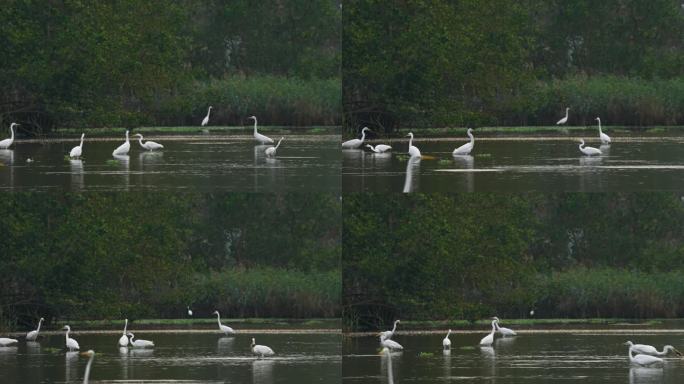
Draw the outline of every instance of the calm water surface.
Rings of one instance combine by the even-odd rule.
[[[341,336],[337,334],[270,334],[246,333],[230,337],[214,334],[147,334],[136,331],[136,338],[152,340],[156,345],[154,349],[119,349],[117,345],[118,335],[72,334],[83,350],[92,349],[96,352],[91,374],[91,383],[115,381],[140,383],[145,382],[240,383],[340,383],[341,367]],[[63,351],[64,335],[51,335],[29,344],[21,340],[17,348],[0,348],[0,383],[78,383],[82,380],[87,358]],[[263,359],[257,359],[251,355],[250,343],[253,336],[259,344],[267,345],[275,351],[275,356]]]
[[[393,338],[404,346],[405,350],[390,357],[378,355],[379,341],[374,337],[347,338],[344,342],[343,369],[343,383],[431,383],[448,382],[471,383],[547,383],[551,382],[578,383],[684,383],[684,360],[673,355],[662,368],[643,368],[631,366],[627,356],[628,348],[622,344],[628,340],[640,343],[653,345],[660,349],[666,343],[684,350],[684,333],[654,334],[627,331],[627,334],[541,333],[523,334],[513,338],[497,339],[492,347],[478,347],[479,340],[487,333],[475,334],[451,334],[452,350],[446,355],[441,348],[441,342],[445,335],[397,335]]]
[[[72,141],[61,141],[46,143],[17,143],[9,150],[0,150],[0,189],[9,190],[142,190],[193,190],[206,191],[219,190],[251,192],[304,191],[327,192],[339,192],[341,187],[340,175],[341,161],[339,146],[340,135],[286,135],[274,158],[267,158],[263,152],[267,146],[257,145],[250,136],[190,136],[170,139],[163,136],[149,138],[165,145],[164,151],[148,152],[141,149],[137,141],[131,141],[131,150],[128,156],[112,157],[112,151],[124,141],[85,141],[82,160],[65,159],[71,148],[79,143]],[[28,163],[29,157],[34,162]]]
[[[540,191],[544,192],[575,191],[597,192],[602,191],[633,191],[684,190],[684,136],[648,137],[613,136],[613,145],[602,147],[604,155],[596,158],[588,158],[579,152],[578,145],[573,137],[536,138],[491,138],[487,140],[477,140],[472,156],[452,156],[452,150],[467,140],[415,140],[414,144],[429,158],[409,161],[404,155],[407,149],[407,141],[399,140],[390,143],[394,148],[394,153],[380,154],[359,150],[343,150],[343,189],[350,192],[367,191],[383,192],[442,191],[456,192],[477,191]],[[597,139],[591,137],[588,146],[600,147]]]

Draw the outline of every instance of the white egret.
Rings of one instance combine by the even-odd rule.
[[[659,351],[654,347],[650,345],[638,344],[634,344],[630,341],[628,341],[624,344],[631,347],[633,351],[639,354],[642,354],[654,356],[665,356],[672,352],[679,356],[683,356],[677,349],[670,345],[664,346],[662,352]]]
[[[266,356],[270,356],[274,355],[274,352],[270,347],[262,345],[257,345],[255,342],[255,338],[252,338],[251,349],[253,354],[258,356],[258,358],[262,358]]]
[[[10,128],[11,133],[11,137],[7,139],[0,141],[0,149],[7,149],[13,144],[15,135],[15,126],[16,126],[20,125],[16,123],[11,123]]]
[[[223,325],[221,323],[220,315],[218,311],[215,311],[213,314],[217,316],[217,318],[219,329],[222,332],[227,335],[232,334],[236,333],[235,332],[231,327]]]
[[[585,143],[583,139],[581,139],[581,142],[579,146],[579,150],[585,155],[589,156],[600,155],[602,154],[601,150],[597,148],[589,146],[585,147]]]
[[[492,331],[486,336],[482,338],[479,344],[485,346],[490,346],[493,344],[494,340],[494,336],[496,332],[496,320],[492,320]]]
[[[5,347],[18,343],[18,341],[17,339],[7,338],[0,338],[0,347]]]
[[[365,127],[361,130],[362,135],[361,139],[353,139],[346,141],[342,143],[342,148],[349,149],[357,149],[361,147],[365,139],[366,135],[366,131],[370,131],[369,127]]]
[[[494,320],[496,324],[496,328],[499,333],[504,337],[511,336],[516,336],[517,334],[516,332],[511,329],[499,326],[499,321],[498,317],[494,317]]]
[[[282,136],[275,147],[270,147],[266,148],[265,152],[266,156],[272,157],[275,156],[277,149],[284,138]]]
[[[35,161],[31,158],[27,158],[26,162],[29,163],[29,164],[34,162]]]
[[[391,339],[391,338],[396,330],[397,324],[401,322],[400,321],[398,318],[397,320],[395,320],[393,324],[393,328],[390,330],[381,332],[379,335],[380,336],[385,338],[386,339]]]
[[[71,329],[69,325],[65,325],[63,329],[64,330],[66,330],[65,339],[65,344],[66,348],[70,351],[77,350],[81,349],[78,343],[75,339],[69,337],[69,335],[71,331]]]
[[[120,338],[118,341],[118,345],[121,347],[125,347],[128,346],[129,342],[129,340],[127,336],[127,329],[128,319],[125,319],[125,324],[122,336]]]
[[[129,135],[129,131],[127,130],[126,129],[125,135],[126,141],[114,150],[112,153],[113,156],[122,156],[127,155],[130,149]]]
[[[557,122],[556,125],[562,125],[566,123],[568,119],[568,113],[570,108],[568,107],[566,107],[566,112],[565,117],[564,117]]]
[[[402,350],[404,349],[402,345],[401,346],[398,342],[385,338],[384,336],[380,336],[380,345],[385,348],[387,348],[391,350]]]
[[[414,136],[412,132],[410,132],[406,135],[410,137],[408,150],[408,154],[412,157],[421,157],[421,153],[419,149],[416,147],[412,145],[412,143]]]
[[[154,343],[152,341],[140,339],[136,340],[134,340],[134,334],[130,332],[128,332],[128,336],[130,337],[130,345],[137,348],[152,348],[154,347]]]
[[[642,366],[649,366],[663,364],[663,359],[656,357],[644,354],[638,354],[634,356],[632,354],[634,346],[630,346],[628,351],[628,355],[631,363]]]
[[[187,312],[188,316],[192,317],[193,315],[193,311],[191,310],[189,306],[187,306]]]
[[[44,320],[45,319],[41,317],[39,320],[39,322],[36,330],[31,331],[27,333],[26,338],[27,341],[35,341],[37,338],[39,334],[41,327],[42,323]]]
[[[81,355],[89,357],[86,367],[84,375],[83,384],[88,384],[89,380],[89,377],[93,360],[94,359],[95,353],[93,350],[89,350]]]
[[[472,133],[473,129],[471,128],[470,127],[467,131],[467,135],[469,136],[470,140],[470,142],[462,145],[454,150],[451,155],[469,155],[470,153],[474,147],[474,137]]]
[[[451,342],[449,338],[449,336],[453,330],[449,329],[447,334],[445,338],[444,338],[442,342],[443,348],[445,350],[447,350],[451,348]]]
[[[375,146],[373,146],[369,144],[367,144],[366,147],[367,147],[372,151],[375,153],[385,153],[389,151],[391,151],[392,147],[388,145],[383,144],[379,144]]]
[[[149,151],[153,151],[159,149],[163,149],[164,147],[163,145],[149,140],[144,143],[143,142],[143,135],[139,133],[135,135],[139,137],[139,143],[141,147]]]
[[[601,121],[599,117],[595,117],[597,118],[595,119],[598,123],[599,133],[599,137],[601,141],[602,144],[610,144],[611,142],[611,138],[606,134],[605,134],[602,132]]]
[[[209,105],[207,114],[204,118],[201,123],[202,128],[203,127],[207,125],[209,123],[210,113],[213,107]]]
[[[80,143],[79,145],[72,148],[69,154],[70,158],[80,158],[82,154],[82,149],[84,141],[84,133],[82,133]]]
[[[256,116],[251,116],[247,118],[249,119],[253,119],[254,121],[254,130],[253,135],[256,141],[257,141],[261,144],[273,144],[274,140],[268,137],[257,132],[257,120]]]

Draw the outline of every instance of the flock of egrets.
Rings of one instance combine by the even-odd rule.
[[[118,347],[123,348],[148,349],[156,347],[153,341],[141,339],[135,339],[135,335],[128,330],[128,319],[125,319],[123,332],[117,342]],[[263,345],[257,345],[254,338],[252,338],[251,345],[251,352],[259,359],[266,357],[275,355],[275,352],[270,347]],[[70,325],[66,325],[62,328],[65,332],[65,341],[64,348],[69,352],[74,352],[81,349],[80,345],[74,338],[70,337],[71,329]],[[220,314],[218,311],[214,311],[212,315],[216,315],[218,324],[219,331],[228,336],[237,333],[234,329],[221,323]],[[44,318],[40,318],[36,329],[27,333],[25,337],[27,342],[35,342],[38,338]],[[84,383],[88,382],[89,373],[92,360],[95,354],[93,350],[89,350],[81,355],[89,358],[84,377]],[[9,338],[0,338],[0,348],[16,346],[19,342],[19,339]],[[192,317],[192,311],[188,307],[188,315]]]
[[[473,129],[470,128],[466,131],[470,141],[456,148],[452,152],[452,156],[469,156],[473,150],[475,145],[475,139],[473,135]],[[343,149],[363,149],[363,144],[365,140],[367,131],[371,131],[368,127],[364,127],[361,132],[361,139],[352,139],[342,143]],[[580,139],[579,151],[586,156],[593,156],[602,155],[602,150],[598,148],[587,146],[585,144],[584,139]],[[414,136],[411,131],[406,135],[409,137],[408,154],[411,158],[421,158],[421,152],[413,143]],[[379,144],[375,146],[366,143],[366,147],[375,153],[386,153],[392,150],[391,146],[383,144]],[[607,134],[603,133],[600,118],[596,117],[598,124],[599,138],[602,145],[611,145],[611,139]],[[555,124],[559,125],[564,125],[568,120],[570,108],[566,108],[566,115]]]
[[[252,119],[254,123],[253,138],[261,145],[265,145],[274,144],[274,140],[258,132],[257,127],[257,120],[256,116],[251,116],[247,119]],[[148,151],[155,151],[163,149],[163,145],[153,141],[148,140],[143,142],[144,138],[142,134],[138,133],[134,135],[138,137],[140,147]],[[127,156],[131,148],[129,137],[129,130],[125,131],[125,142],[112,151],[112,156]],[[82,133],[79,144],[71,149],[68,156],[72,159],[81,159],[83,152],[85,133]],[[0,141],[0,149],[8,149],[14,144],[15,134],[15,127],[20,125],[17,123],[11,123],[10,128],[10,138]],[[270,146],[264,149],[265,155],[269,157],[274,157],[277,150],[284,138],[282,136],[275,146]],[[209,118],[212,107],[210,106],[207,114],[200,126],[206,126],[209,122]]]
[[[624,344],[629,347],[628,350],[629,359],[632,364],[649,367],[654,366],[662,366],[664,362],[663,358],[671,353],[681,357],[682,355],[677,349],[670,345],[664,346],[663,350],[659,351],[651,345],[637,344],[628,341]],[[403,351],[404,349],[402,345],[391,339],[394,335],[398,324],[401,320],[395,320],[391,330],[380,332],[378,335],[380,339],[381,355],[389,355],[393,352]],[[482,338],[478,345],[482,347],[491,347],[494,343],[496,333],[504,337],[510,337],[517,336],[517,333],[511,329],[500,326],[498,317],[493,317],[491,324],[491,332]],[[449,352],[452,344],[449,338],[453,330],[449,329],[445,337],[442,341],[442,349]]]

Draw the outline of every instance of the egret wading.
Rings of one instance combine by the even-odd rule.
[[[392,147],[388,145],[383,144],[379,144],[375,146],[368,144],[367,143],[366,147],[368,147],[372,152],[377,153],[385,153],[389,151],[391,151]]]
[[[192,317],[193,315],[193,311],[189,308],[191,307],[187,306],[187,313],[189,317]]]
[[[13,144],[15,136],[15,126],[19,126],[19,124],[15,123],[11,123],[10,126],[11,137],[7,139],[0,141],[0,149],[7,149]]]
[[[602,132],[601,121],[599,117],[595,117],[597,118],[595,119],[598,123],[599,133],[599,137],[602,144],[606,145],[611,143],[611,138],[606,134]]]
[[[36,330],[31,331],[27,333],[26,338],[27,341],[35,341],[39,335],[39,334],[43,320],[45,319],[41,317],[39,320],[39,322]]]
[[[346,141],[342,143],[342,148],[347,149],[357,149],[361,147],[365,139],[366,135],[366,131],[370,131],[369,127],[364,127],[361,132],[362,135],[361,139],[353,139]]]
[[[419,149],[412,144],[412,143],[414,136],[412,132],[410,132],[406,135],[410,137],[409,142],[408,150],[408,154],[412,157],[421,157],[421,153]]]
[[[276,146],[274,147],[268,147],[265,151],[266,156],[272,157],[275,156],[276,152],[284,137],[281,137]]]
[[[0,338],[0,347],[5,347],[10,346],[14,344],[18,343],[18,341],[17,339],[9,338]]]
[[[65,339],[65,344],[66,348],[70,351],[77,350],[81,349],[78,343],[75,339],[69,337],[69,335],[71,331],[71,329],[69,325],[65,325],[63,329],[64,330],[66,330]]]
[[[475,141],[472,133],[473,129],[470,127],[467,131],[467,135],[469,136],[470,140],[470,142],[462,145],[454,150],[451,154],[455,156],[460,155],[469,155],[473,149]]]
[[[128,346],[129,342],[129,340],[127,336],[127,329],[128,319],[125,319],[125,324],[122,336],[120,338],[118,341],[118,345],[121,347],[125,347]]]
[[[130,149],[129,135],[129,131],[127,130],[126,129],[125,135],[126,141],[114,150],[112,153],[113,156],[122,156],[127,155]]]
[[[566,107],[565,117],[564,117],[557,122],[556,125],[563,125],[567,123],[569,115],[568,113],[570,108],[568,107]]]
[[[84,133],[82,133],[79,145],[72,148],[69,154],[70,158],[80,158],[82,154],[83,145],[84,141]]]
[[[503,327],[500,327],[499,324],[500,321],[498,317],[494,317],[494,320],[496,324],[496,328],[499,333],[504,337],[511,336],[516,336],[517,334],[516,332],[511,329]]]
[[[579,149],[584,155],[589,156],[601,155],[602,153],[600,149],[594,147],[586,146],[585,148],[585,143],[583,139],[581,139],[580,142]]]
[[[202,127],[206,126],[209,123],[210,113],[213,107],[211,106],[209,106],[208,109],[207,114],[202,121],[201,124]]]
[[[492,329],[490,333],[486,336],[482,338],[479,344],[483,346],[490,346],[493,344],[496,331],[496,320],[492,319],[492,324],[491,322]]]
[[[258,134],[257,127],[257,120],[256,116],[251,116],[247,118],[249,119],[253,119],[254,121],[254,128],[253,135],[256,141],[260,143],[261,144],[273,144],[274,140],[266,136],[259,133]]]
[[[149,140],[144,143],[143,142],[143,135],[139,133],[135,135],[139,137],[139,143],[141,147],[149,151],[155,151],[153,150],[163,149],[164,147],[163,145]]]
[[[219,329],[220,331],[227,335],[234,334],[235,332],[232,328],[228,326],[222,325],[219,312],[217,311],[216,310],[213,314],[217,316],[217,320]]]
[[[445,338],[444,338],[442,342],[443,348],[445,350],[449,350],[451,347],[451,342],[449,338],[449,336],[453,330],[449,329],[447,334]]]
[[[402,350],[404,349],[402,345],[397,342],[390,339],[385,338],[384,335],[380,335],[380,343],[381,347],[386,348],[390,350]]]
[[[634,348],[633,346],[629,346],[628,353],[629,358],[631,363],[636,365],[643,366],[649,366],[660,365],[664,363],[663,359],[649,355],[643,354],[637,354],[633,356]],[[627,345],[627,343],[624,344]]]
[[[380,336],[385,338],[386,339],[391,339],[395,332],[398,324],[400,323],[400,320],[398,319],[396,320],[395,320],[393,324],[393,328],[390,330],[381,332],[379,335]]]
[[[134,340],[134,336],[135,337],[133,333],[129,332],[128,335],[130,338],[130,345],[136,348],[152,348],[156,345],[151,341],[142,339]]]
[[[274,352],[270,347],[262,345],[257,345],[255,342],[255,338],[252,338],[251,347],[252,353],[258,357],[258,358],[262,358],[266,356],[273,356]]]
[[[628,341],[624,344],[630,346],[635,353],[648,355],[655,356],[667,356],[671,352],[681,357],[682,355],[677,349],[670,345],[663,346],[663,352],[659,351],[654,347],[650,345],[638,344],[634,344],[630,341]]]

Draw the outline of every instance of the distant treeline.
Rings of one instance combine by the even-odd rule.
[[[523,0],[459,1],[443,0],[391,2],[383,1],[352,0],[345,3],[343,18],[343,95],[345,124],[352,133],[365,124],[389,132],[398,127],[412,127],[553,124],[564,114],[565,107],[573,107],[570,125],[590,123],[589,118],[601,116],[607,124],[634,125],[684,125],[684,38],[684,14],[679,1],[667,0]]]
[[[425,320],[465,319],[476,320],[495,315],[512,318],[526,318],[533,309],[537,318],[566,317],[574,318],[597,317],[640,318],[684,316],[684,204],[679,195],[668,193],[631,194],[515,194],[491,194],[357,195],[345,196],[343,204],[343,315],[347,326],[353,328],[374,327],[395,318]]]
[[[221,125],[240,125],[246,116],[257,114],[264,124],[294,125],[339,123],[341,115],[340,50],[340,28],[341,10],[338,0],[297,1],[199,0],[44,1],[30,0],[6,0],[0,8],[0,76],[0,122],[4,127],[10,120],[24,123],[22,132],[44,132],[54,127],[71,127],[199,124],[209,105],[213,105],[217,113],[211,123]]]
[[[341,276],[340,269],[340,204],[338,196],[319,194],[265,195],[247,194],[183,194],[161,193],[133,193],[44,194],[24,193],[7,194],[0,202],[0,272],[0,324],[26,324],[27,320],[39,317],[62,319],[152,318],[183,317],[187,304],[200,313],[210,313],[217,308],[226,317],[334,317],[340,315]]]

